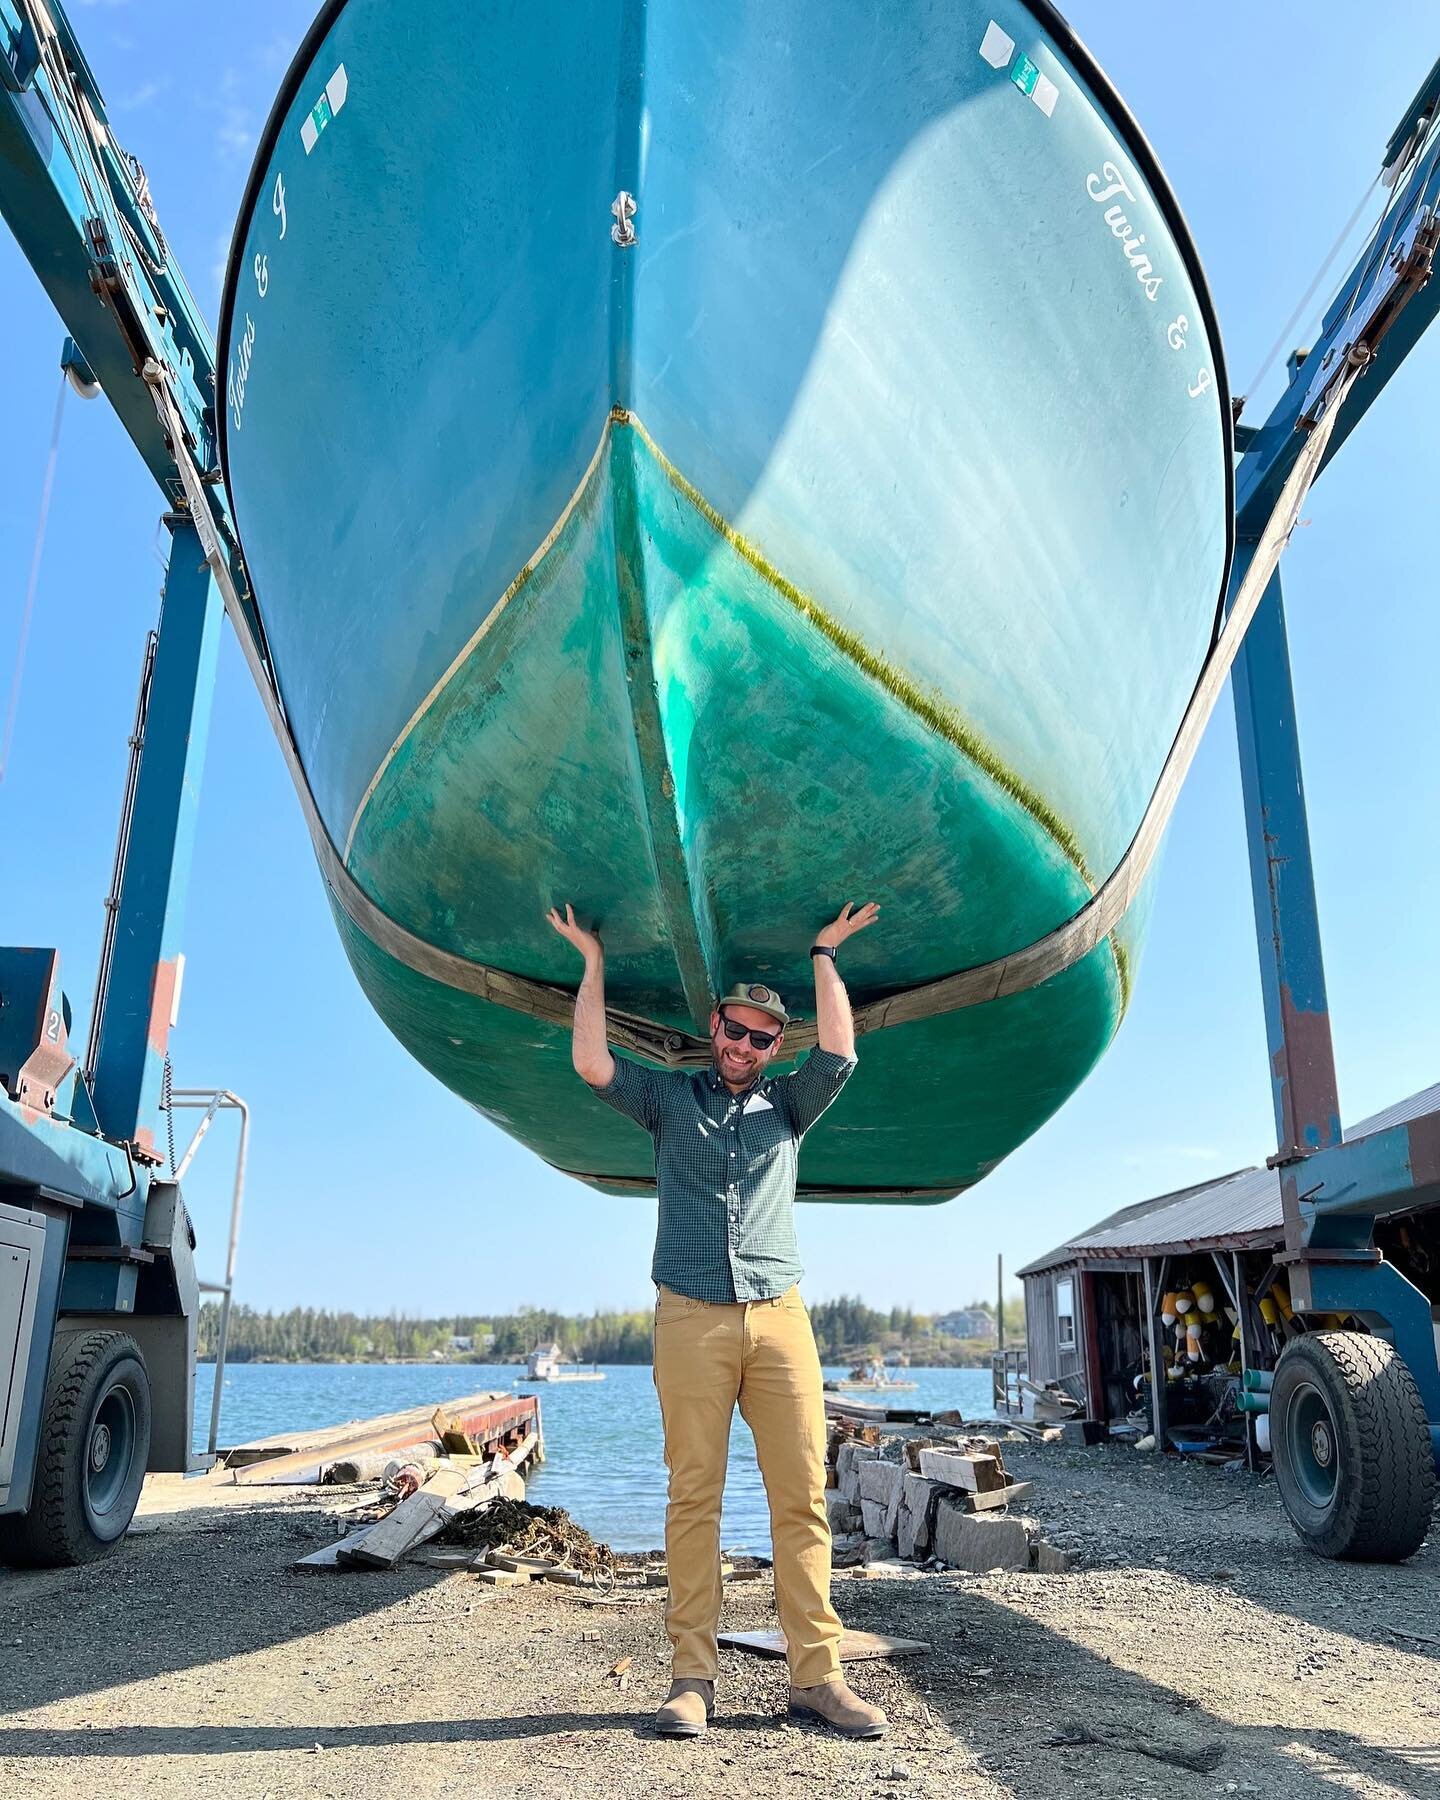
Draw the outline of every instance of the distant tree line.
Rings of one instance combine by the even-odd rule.
[[[508,1315],[412,1318],[396,1313],[383,1317],[302,1307],[267,1313],[239,1304],[231,1312],[226,1359],[235,1362],[337,1362],[439,1359],[483,1363],[522,1359],[538,1346],[556,1341],[566,1357],[586,1363],[648,1363],[651,1359],[652,1311],[598,1311],[585,1317],[529,1307]],[[834,1364],[882,1355],[904,1355],[920,1366],[961,1366],[986,1362],[991,1345],[955,1339],[936,1330],[931,1318],[906,1308],[872,1309],[856,1296],[812,1303],[809,1310],[822,1362]],[[213,1360],[219,1319],[218,1303],[204,1303],[198,1318],[198,1356]],[[1023,1334],[1023,1312],[1012,1318],[1012,1302],[1006,1301],[1006,1336]],[[973,1303],[993,1315],[993,1303]]]
[[[811,1303],[809,1310],[821,1361],[828,1364],[862,1361],[875,1356],[904,1356],[917,1365],[934,1367],[987,1365],[994,1346],[993,1339],[958,1339],[939,1329],[933,1317],[897,1306],[885,1311],[870,1308],[858,1297],[844,1297]],[[1018,1297],[1006,1299],[1004,1320],[1007,1342],[1021,1342],[1024,1332],[1023,1302]],[[975,1300],[956,1310],[983,1311],[993,1320],[995,1303]]]

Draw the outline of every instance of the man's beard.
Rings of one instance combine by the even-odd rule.
[[[747,1086],[753,1083],[759,1072],[759,1064],[753,1060],[741,1058],[732,1064],[727,1062],[727,1048],[712,1046],[714,1053],[717,1071],[723,1081],[731,1081]]]

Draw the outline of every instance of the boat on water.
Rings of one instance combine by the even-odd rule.
[[[542,915],[566,899],[604,932],[615,1043],[673,1067],[706,1062],[711,998],[741,977],[767,982],[805,1014],[814,928],[846,899],[881,901],[882,925],[846,947],[844,970],[865,1033],[862,1071],[803,1145],[800,1196],[835,1200],[940,1201],[976,1183],[1073,1093],[1115,1035],[1135,979],[1150,887],[1140,884],[1122,921],[1047,980],[1008,992],[1008,962],[1077,914],[1123,861],[1212,641],[1231,550],[1230,419],[1218,332],[1193,245],[1154,154],[1095,62],[1043,0],[732,0],[574,0],[476,11],[461,0],[327,0],[284,79],[247,187],[228,265],[221,318],[221,461],[267,661],[308,792],[339,935],[369,1001],[425,1068],[547,1162],[607,1192],[654,1192],[645,1137],[576,1084],[567,1013],[578,969]],[[996,980],[957,1006],[932,985],[980,966]]]
[[[847,1392],[885,1393],[916,1390],[918,1384],[912,1381],[868,1380],[846,1379],[824,1383],[825,1391]]]
[[[606,1374],[593,1367],[589,1370],[566,1364],[559,1345],[553,1342],[531,1352],[527,1360],[527,1373],[519,1379],[521,1383],[595,1382],[606,1380]]]
[[[889,1367],[880,1360],[876,1359],[854,1367],[847,1378],[824,1381],[824,1390],[832,1392],[868,1392],[885,1393],[916,1390],[919,1383],[894,1377]]]

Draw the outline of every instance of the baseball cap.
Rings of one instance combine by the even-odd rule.
[[[728,1005],[745,1006],[764,1012],[783,1026],[788,1022],[789,1016],[778,994],[770,987],[761,983],[741,983],[737,984],[717,1002],[717,1009]]]

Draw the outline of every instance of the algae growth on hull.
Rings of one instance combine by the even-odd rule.
[[[350,868],[380,906],[418,935],[466,958],[563,985],[575,980],[574,954],[543,926],[544,908],[569,897],[604,930],[611,1003],[703,1035],[711,996],[742,976],[771,980],[799,1013],[810,1009],[809,941],[838,896],[880,899],[883,927],[847,947],[846,976],[857,1001],[1001,954],[1038,936],[1081,906],[1090,892],[1071,852],[967,747],[968,737],[882,672],[718,520],[640,432],[616,421],[561,533],[390,756],[353,833]],[[1035,992],[865,1039],[864,1069],[804,1152],[803,1183],[834,1192],[954,1192],[978,1179],[1052,1112],[1099,1056],[1118,1022],[1122,993],[1115,953],[1104,944],[1079,966]],[[637,1180],[651,1171],[644,1137],[576,1088],[566,1035],[413,976],[347,929],[347,947],[376,1010],[430,1070],[555,1165],[591,1178]]]

